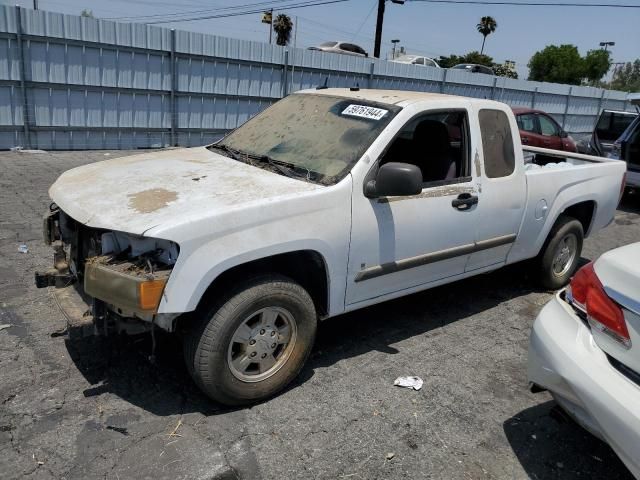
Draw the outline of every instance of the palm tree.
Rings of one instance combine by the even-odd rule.
[[[276,33],[276,44],[282,46],[286,46],[289,42],[293,25],[293,23],[288,15],[284,14],[279,14],[273,22],[273,28]]]
[[[489,16],[485,16],[481,18],[480,23],[478,23],[476,27],[479,33],[483,34],[483,39],[481,51],[481,55],[483,52],[486,39],[487,36],[495,31],[498,25],[496,21],[493,17]]]

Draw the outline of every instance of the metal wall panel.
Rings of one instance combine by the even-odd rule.
[[[21,69],[18,41],[17,7],[0,6],[0,148],[9,148],[17,145],[48,149],[87,148],[150,148],[174,144],[191,146],[213,141],[258,113],[284,95],[296,90],[314,88],[327,82],[329,87],[353,87],[438,92],[502,101],[514,106],[534,107],[549,112],[571,133],[588,133],[602,108],[635,111],[623,92],[606,91],[597,88],[541,83],[475,74],[460,70],[450,70],[395,63],[383,60],[284,47],[193,32],[177,31],[142,24],[120,23],[43,11],[19,9],[24,63],[26,99],[22,98]],[[23,110],[27,113],[25,126]]]

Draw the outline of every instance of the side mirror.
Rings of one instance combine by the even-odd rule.
[[[567,132],[563,130],[561,130],[559,136],[562,138],[567,138],[569,136]]]
[[[369,198],[385,197],[390,196],[407,196],[420,194],[422,190],[422,174],[420,169],[416,166],[411,164],[394,162],[390,162],[381,166],[377,172],[375,180],[370,180],[365,187],[365,196]]]

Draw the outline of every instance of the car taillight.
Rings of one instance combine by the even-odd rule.
[[[592,262],[579,269],[573,278],[567,290],[567,300],[576,308],[586,314],[587,318],[591,327],[606,334],[618,342],[627,349],[631,347],[630,336],[622,310],[614,301],[609,298],[595,272]]]

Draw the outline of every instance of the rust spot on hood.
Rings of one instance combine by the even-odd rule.
[[[129,207],[141,213],[149,213],[164,208],[170,203],[176,200],[178,196],[176,192],[167,190],[162,188],[155,188],[128,195],[129,199]]]

